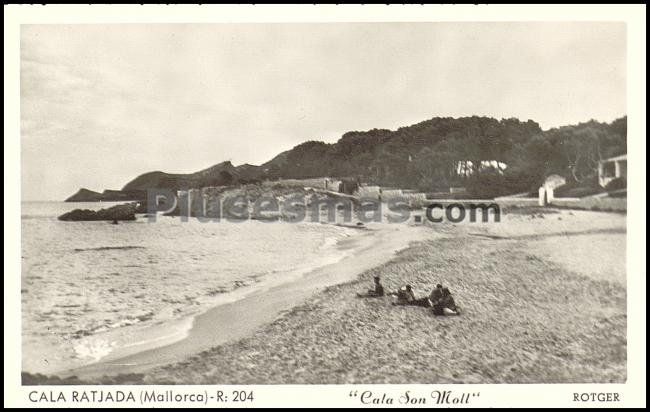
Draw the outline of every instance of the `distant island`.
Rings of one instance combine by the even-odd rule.
[[[247,164],[235,166],[229,161],[219,163],[209,168],[188,174],[174,174],[157,171],[145,173],[128,182],[121,190],[105,190],[101,193],[83,188],[68,198],[67,202],[119,201],[145,200],[147,188],[162,188],[175,190],[256,183],[266,180],[301,179],[327,176],[339,178],[351,178],[372,184],[424,191],[447,191],[452,187],[464,187],[472,197],[483,198],[536,190],[545,177],[554,174],[567,178],[567,188],[597,186],[598,161],[627,152],[627,116],[608,123],[593,121],[543,131],[537,123],[531,120],[523,122],[515,118],[498,120],[490,117],[473,116],[460,118],[438,117],[395,130],[377,129],[362,132],[354,131],[345,133],[338,142],[330,144],[319,141],[307,141],[279,154],[269,161],[259,166]]]

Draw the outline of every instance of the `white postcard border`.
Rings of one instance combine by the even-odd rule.
[[[25,5],[4,7],[4,101],[5,105],[4,132],[4,229],[4,406],[27,407],[67,406],[72,407],[170,406],[175,407],[200,406],[223,406],[346,407],[365,406],[358,394],[368,390],[379,396],[383,393],[395,400],[393,404],[378,404],[373,406],[405,406],[397,401],[408,390],[412,395],[430,398],[433,391],[451,391],[455,394],[479,392],[468,404],[437,405],[433,403],[408,406],[573,407],[579,406],[600,407],[645,406],[645,314],[646,310],[645,289],[646,266],[645,257],[645,141],[646,83],[645,49],[645,5],[580,5],[576,6],[542,5],[537,6],[475,5],[442,6],[392,5],[335,6],[330,5],[272,6],[267,5],[247,6],[111,5],[62,5],[58,6]],[[20,151],[19,32],[21,24],[166,23],[289,22],[363,22],[490,21],[534,21],[622,21],[627,23],[628,65],[628,151],[629,155],[628,194],[627,276],[628,316],[628,381],[624,384],[429,385],[301,385],[129,386],[21,386],[20,379],[20,198]],[[72,397],[72,391],[133,391],[138,393],[151,389],[159,391],[171,390],[180,394],[238,390],[253,391],[255,399],[250,403],[199,404],[192,402],[164,402],[151,405],[124,403],[77,403],[70,401],[64,403],[30,402],[30,391],[62,391]],[[620,393],[620,402],[574,402],[574,393],[602,393]]]

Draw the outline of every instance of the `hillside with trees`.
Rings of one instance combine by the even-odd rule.
[[[535,190],[548,175],[557,174],[566,177],[568,185],[590,187],[597,184],[597,169],[599,160],[626,153],[627,118],[623,117],[610,123],[592,121],[543,131],[537,123],[531,120],[523,122],[515,118],[498,120],[490,117],[473,116],[460,118],[438,117],[395,130],[377,129],[347,132],[335,143],[310,140],[282,153],[260,166],[246,164],[237,166],[224,162],[192,174],[171,174],[159,171],[143,174],[125,185],[122,192],[143,192],[150,188],[168,188],[173,190],[260,182],[264,180],[315,178],[324,176],[355,179],[368,184],[397,187],[427,192],[442,191],[459,186],[467,188],[469,194],[476,197],[489,197]]]
[[[299,145],[261,166],[270,177],[301,178],[324,176],[357,177],[362,181],[374,184],[426,191],[446,190],[451,186],[465,186],[474,195],[485,197],[534,190],[549,174],[558,174],[567,178],[567,182],[588,185],[595,184],[599,160],[626,152],[626,116],[608,124],[594,121],[542,131],[536,122],[473,116],[462,118],[435,118],[394,131],[379,129],[362,132],[348,132],[335,144],[311,141]],[[460,164],[471,167],[470,173],[459,173]],[[495,166],[482,167],[487,163]]]

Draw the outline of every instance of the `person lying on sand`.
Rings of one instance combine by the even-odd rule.
[[[411,285],[405,285],[396,292],[390,294],[397,296],[397,301],[392,303],[395,305],[410,305],[419,306],[430,307],[430,303],[428,297],[417,299],[415,296]]]
[[[381,286],[380,277],[375,275],[374,280],[374,289],[368,289],[368,291],[364,294],[357,293],[357,297],[380,297],[384,296],[384,289],[382,285]]]
[[[453,316],[459,314],[459,310],[455,303],[454,299],[452,295],[447,287],[436,287],[435,291],[439,289],[440,290],[439,295],[440,296],[437,300],[430,302],[432,303],[433,311],[434,315],[443,316]],[[438,293],[435,294],[438,296]]]

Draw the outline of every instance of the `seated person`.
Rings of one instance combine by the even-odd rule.
[[[384,296],[384,289],[382,285],[381,286],[380,277],[375,275],[374,280],[374,289],[370,289],[364,294],[357,293],[358,298],[359,297],[380,297]]]
[[[434,302],[432,302],[433,312],[436,315],[445,315],[449,316],[458,315],[459,311],[451,294],[448,288],[444,287],[445,288],[440,288],[440,298]]]
[[[397,292],[392,294],[397,295],[397,301],[392,303],[395,305],[410,305],[419,306],[430,307],[430,302],[428,297],[424,297],[419,299],[416,298],[412,289],[411,285],[405,285]]]
[[[442,298],[442,292],[443,288],[442,284],[437,284],[436,286],[431,293],[429,297],[430,303],[431,301],[432,306],[437,304]]]
[[[397,297],[397,301],[392,304],[399,305],[408,305],[413,303],[416,299],[413,292],[411,285],[405,285],[400,288],[396,293],[394,293]]]
[[[454,299],[448,288],[444,287],[442,292],[443,294],[443,306],[453,311],[457,311],[457,307],[455,303]]]

